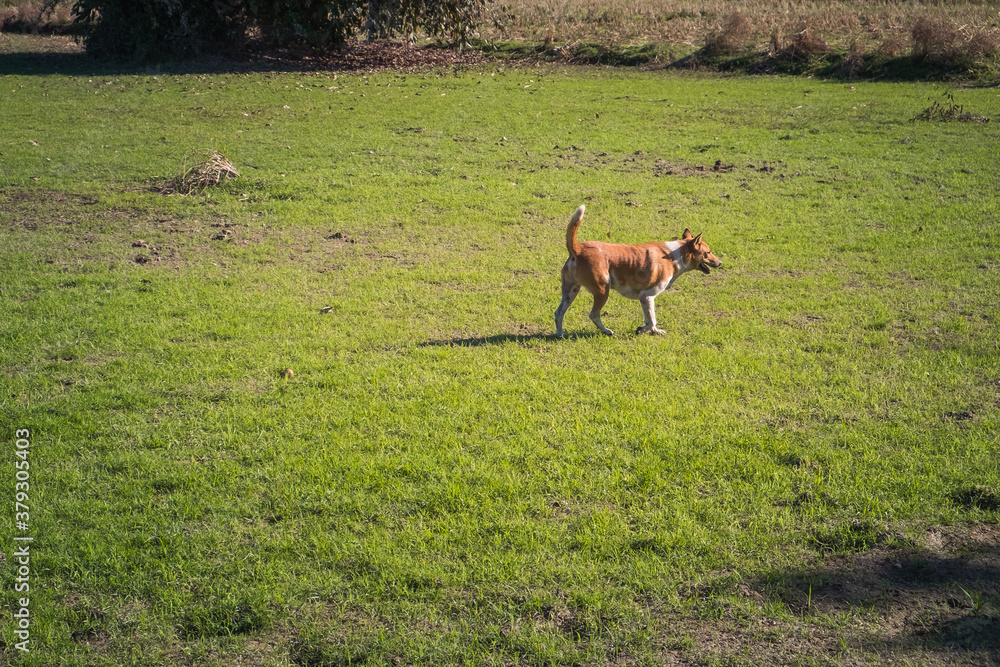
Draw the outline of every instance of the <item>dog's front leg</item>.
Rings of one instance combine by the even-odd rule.
[[[648,332],[654,334],[663,335],[665,332],[658,328],[656,324],[654,295],[640,296],[640,301],[642,305],[645,323],[644,326],[637,328],[636,334]]]

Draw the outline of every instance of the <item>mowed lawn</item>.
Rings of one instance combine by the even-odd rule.
[[[27,665],[370,665],[838,664],[844,661],[987,664],[1000,648],[1000,443],[1000,229],[998,223],[1000,91],[915,84],[705,76],[676,72],[485,66],[413,74],[115,72],[0,76],[0,392],[8,515],[0,524],[3,613],[20,610],[14,536],[30,536],[30,653],[19,651],[13,623],[1,627],[2,661]],[[602,337],[588,319],[589,296],[582,294],[566,316],[567,340],[553,337],[567,222],[580,203],[588,206],[579,237],[633,243],[700,232],[724,265],[707,276],[693,271],[656,300],[663,337],[632,335],[643,320],[639,303],[612,294],[603,321],[619,335]],[[169,182],[215,150],[230,160],[241,176],[190,196],[170,194]],[[17,429],[30,429],[30,526],[19,531],[13,517]],[[959,120],[912,120],[936,104]]]

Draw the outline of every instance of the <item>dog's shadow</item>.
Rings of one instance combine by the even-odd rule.
[[[591,338],[601,334],[598,332],[588,332],[577,334],[573,334],[564,339],[552,333],[514,334],[501,334],[486,336],[432,340],[421,343],[419,347],[478,347],[499,345],[510,343],[525,345],[533,341],[560,341],[578,338]]]

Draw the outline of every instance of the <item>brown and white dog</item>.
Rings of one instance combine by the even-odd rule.
[[[580,243],[576,237],[586,206],[580,206],[572,217],[566,232],[566,243],[569,256],[561,271],[562,299],[555,314],[557,336],[563,337],[563,317],[583,286],[595,297],[589,317],[603,334],[611,336],[614,332],[606,327],[601,320],[601,312],[612,289],[629,299],[636,299],[641,302],[646,323],[636,330],[637,334],[646,332],[664,334],[656,325],[654,298],[665,290],[682,274],[695,268],[708,274],[711,268],[721,267],[721,262],[702,239],[702,233],[694,237],[688,228],[679,240],[638,244],[615,244],[592,241]]]

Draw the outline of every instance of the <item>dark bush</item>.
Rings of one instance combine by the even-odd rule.
[[[103,58],[145,60],[175,59],[234,48],[252,37],[277,46],[339,47],[348,40],[360,36],[375,39],[404,35],[412,36],[421,31],[460,46],[486,21],[501,23],[503,7],[495,11],[490,0],[110,0],[77,0],[73,10],[77,13],[76,23],[84,28],[85,45],[88,52]]]
[[[212,50],[218,45],[232,41],[240,27],[215,7],[222,4],[192,0],[77,0],[74,6],[75,23],[83,27],[85,47],[88,53],[102,59],[142,61],[191,57]]]

